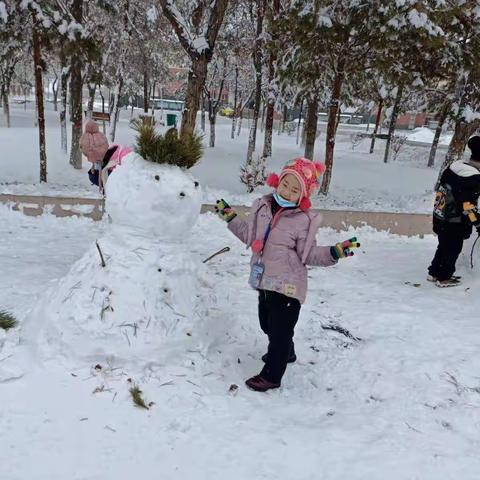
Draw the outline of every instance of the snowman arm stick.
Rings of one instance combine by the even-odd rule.
[[[106,264],[100,247],[98,241],[96,241],[96,246],[100,256],[101,262],[102,267],[106,267]]]
[[[210,260],[214,258],[216,256],[226,252],[230,251],[230,247],[227,246],[220,250],[216,252],[204,260],[203,261],[202,263],[206,263]]]

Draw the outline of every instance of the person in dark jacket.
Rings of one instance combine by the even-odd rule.
[[[471,157],[468,162],[458,161],[451,164],[442,174],[436,195],[433,216],[433,230],[438,236],[438,246],[434,257],[428,271],[428,280],[436,283],[437,287],[447,287],[461,285],[460,277],[454,275],[456,262],[462,250],[464,240],[470,237],[474,226],[480,236],[480,215],[477,209],[477,204],[480,193],[480,136],[474,136],[469,140],[467,145],[471,151]]]

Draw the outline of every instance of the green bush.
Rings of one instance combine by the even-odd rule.
[[[143,123],[141,120],[135,119],[131,123],[133,129],[137,131],[135,151],[146,160],[156,163],[175,165],[187,169],[192,167],[196,164],[203,154],[202,136],[197,134],[189,135],[184,138],[178,136],[178,132],[176,128],[171,128],[163,135],[157,132],[154,126]]]

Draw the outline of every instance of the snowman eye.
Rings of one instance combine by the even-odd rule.
[[[180,192],[179,196],[183,198],[184,196],[185,198],[185,193],[184,192]]]
[[[160,179],[159,175],[155,175],[154,179],[155,177],[155,180],[159,181]]]
[[[194,183],[195,188],[198,188],[199,187],[199,183],[200,182],[196,181]]]

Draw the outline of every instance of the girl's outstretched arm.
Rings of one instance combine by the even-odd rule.
[[[241,241],[246,244],[248,240],[248,220],[240,218],[237,214],[228,224],[228,229]]]
[[[227,222],[229,230],[241,241],[247,245],[248,239],[248,235],[250,226],[250,222],[254,221],[255,216],[253,213],[258,209],[257,205],[258,201],[255,201],[251,208],[250,214],[247,219],[241,218],[236,213],[228,204],[225,200],[222,199],[217,201],[215,210],[222,219]]]
[[[310,246],[306,245],[306,237],[298,237],[296,245],[296,250],[300,258],[305,258],[304,264],[314,266],[330,266],[334,265],[339,261],[332,256],[332,255],[330,246],[317,246],[315,239]],[[304,252],[306,248],[309,248],[308,252]]]

